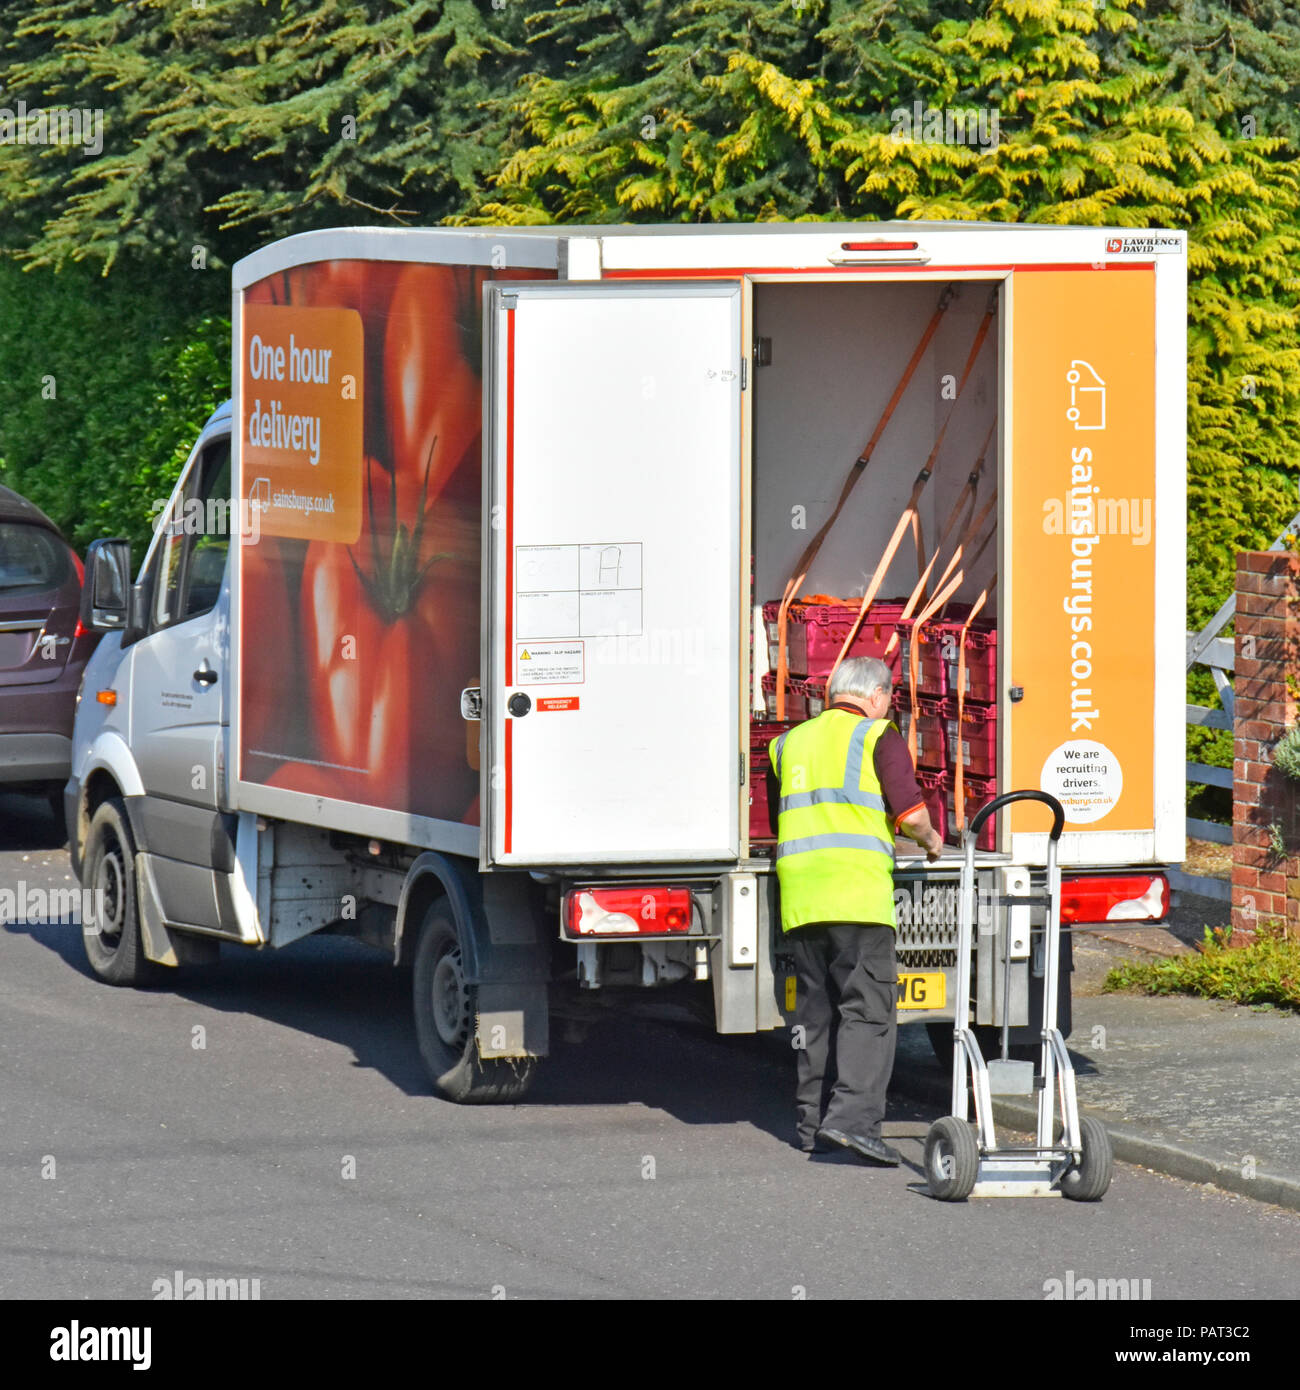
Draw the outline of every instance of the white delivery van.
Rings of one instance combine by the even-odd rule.
[[[777,905],[765,756],[773,736],[821,709],[827,675],[842,653],[885,656],[930,811],[954,848],[933,866],[900,841],[897,875],[900,1016],[941,1028],[954,1014],[957,846],[972,813],[1000,791],[1042,787],[1064,803],[1065,922],[1159,920],[1170,902],[1163,867],[1182,859],[1186,242],[1182,232],[914,223],[320,231],[274,243],[234,267],[234,399],[205,426],[136,575],[124,541],[97,541],[88,564],[84,621],[106,635],[86,671],[66,801],[74,864],[101,906],[85,934],[90,964],[107,981],[136,984],[165,966],[213,960],[221,943],[280,948],[314,931],[350,933],[411,964],[422,1056],[442,1093],[463,1101],[517,1098],[548,1051],[549,1013],[658,988],[709,1006],[724,1033],[780,1028],[797,1003]],[[1024,1027],[1041,988],[1041,923],[1015,903],[1045,859],[1046,818],[1025,802],[990,822],[979,842],[980,908],[973,1021]]]

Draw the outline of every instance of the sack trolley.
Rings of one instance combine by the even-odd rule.
[[[1083,1201],[1099,1200],[1109,1185],[1113,1163],[1109,1134],[1094,1117],[1079,1116],[1074,1073],[1057,1021],[1061,880],[1056,852],[1066,816],[1057,798],[1036,789],[1007,792],[982,807],[966,829],[961,873],[951,1113],[933,1122],[925,1140],[925,1175],[931,1195],[943,1201],[958,1201],[970,1196],[1060,1196]],[[1048,842],[1046,893],[1028,893],[1003,899],[1004,905],[1045,904],[1047,911],[1044,946],[1043,1006],[1040,1063],[1009,1059],[1010,977],[1010,929],[1003,940],[1004,984],[1000,1059],[986,1062],[968,1020],[976,888],[975,847],[982,825],[1006,805],[1023,800],[1039,801],[1052,809],[1053,823]],[[1037,1135],[1033,1146],[998,1147],[992,1115],[992,1095],[1027,1094],[1037,1093]],[[976,1112],[974,1129],[967,1121],[967,1074]],[[1056,1124],[1055,1102],[1060,1099],[1061,1125]]]

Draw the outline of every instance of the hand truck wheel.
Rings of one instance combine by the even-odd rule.
[[[950,1115],[936,1120],[928,1131],[925,1146],[924,1162],[926,1178],[931,1194],[942,1201],[959,1201],[967,1198],[975,1185],[979,1166],[979,1152],[975,1134],[967,1122]]]
[[[1081,1159],[1062,1175],[1059,1185],[1062,1195],[1075,1201],[1094,1201],[1100,1199],[1109,1186],[1113,1167],[1113,1152],[1110,1137],[1104,1126],[1094,1116],[1080,1116]]]

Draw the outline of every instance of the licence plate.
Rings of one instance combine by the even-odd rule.
[[[898,1009],[936,1009],[946,1007],[946,975],[942,972],[926,972],[922,973],[899,973],[898,978]]]

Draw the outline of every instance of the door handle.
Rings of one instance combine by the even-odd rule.
[[[218,677],[217,672],[209,666],[205,660],[201,666],[193,672],[193,676],[194,680],[205,686],[215,683]]]

